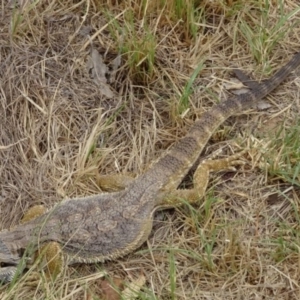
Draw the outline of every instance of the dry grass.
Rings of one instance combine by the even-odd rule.
[[[234,65],[254,74],[258,80],[267,77],[289,59],[293,53],[300,50],[300,16],[298,0],[250,1],[195,1],[166,1],[164,5],[160,1],[118,0],[96,1],[20,1],[14,8],[13,1],[1,1],[0,12],[0,183],[0,225],[2,229],[16,224],[31,205],[42,203],[49,207],[65,197],[82,196],[99,192],[95,179],[96,171],[105,174],[127,172],[139,174],[157,157],[183,134],[196,117],[230,95],[224,85],[231,78],[230,69]],[[236,172],[214,175],[210,189],[200,207],[188,207],[164,213],[163,220],[156,225],[147,244],[136,252],[118,261],[96,266],[79,266],[67,268],[61,278],[54,284],[41,280],[36,288],[28,286],[27,274],[10,286],[1,286],[0,299],[93,299],[98,299],[101,273],[95,271],[102,269],[112,278],[119,277],[129,284],[145,274],[146,280],[138,299],[300,299],[299,172],[299,138],[294,132],[299,132],[300,94],[300,79],[294,74],[267,98],[271,106],[265,110],[231,118],[214,135],[206,149],[206,153],[223,147],[228,152],[247,147],[251,150],[245,158],[247,164]],[[86,68],[92,47],[103,55],[105,63],[110,64],[120,53],[122,61],[114,82],[109,85],[115,96],[108,100],[102,93]],[[274,131],[284,128],[274,140]]]

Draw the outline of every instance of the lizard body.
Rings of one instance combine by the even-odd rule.
[[[20,251],[32,246],[34,251],[43,244],[53,242],[60,245],[62,252],[67,255],[69,264],[80,262],[88,263],[101,262],[123,256],[138,248],[147,238],[151,230],[153,213],[158,206],[174,206],[173,200],[177,197],[186,196],[192,202],[199,200],[204,193],[207,184],[209,171],[222,169],[234,164],[235,155],[233,159],[219,160],[201,165],[196,170],[195,188],[189,191],[176,190],[181,181],[196,161],[208,140],[221,123],[231,116],[242,112],[254,106],[258,100],[264,97],[280,84],[300,63],[300,51],[284,66],[269,79],[260,84],[247,93],[233,97],[217,105],[202,115],[200,119],[195,122],[186,135],[171,147],[169,151],[146,172],[132,181],[124,190],[117,192],[100,194],[87,197],[66,200],[58,204],[47,212],[9,230],[0,231],[0,263],[5,264],[0,270],[0,281],[11,281],[16,271],[16,267],[21,259]]]

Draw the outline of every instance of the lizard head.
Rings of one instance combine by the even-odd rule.
[[[20,261],[20,255],[16,252],[18,251],[10,251],[6,244],[3,242],[1,238],[0,239],[0,283],[6,283],[12,281],[13,278],[17,270],[17,266]]]

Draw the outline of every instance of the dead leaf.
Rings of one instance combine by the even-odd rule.
[[[115,81],[115,77],[117,69],[118,69],[121,64],[121,55],[119,55],[113,60],[112,65],[112,70],[110,76],[110,83],[113,83]]]
[[[245,89],[245,85],[237,79],[236,78],[232,78],[228,81],[223,83],[223,87],[224,85],[225,89],[230,90],[236,90]]]
[[[257,104],[257,109],[260,110],[265,110],[273,106],[268,102],[264,100],[260,100]]]
[[[102,92],[104,96],[105,94],[105,96],[110,99],[113,98],[114,94],[113,92],[107,84],[100,82],[98,82],[99,88],[100,86],[101,94]]]
[[[107,83],[106,75],[108,71],[108,68],[104,62],[102,57],[96,49],[92,49],[91,54],[89,58],[87,64],[87,68],[89,72],[91,69],[91,75],[95,83],[99,86],[100,92],[108,98],[112,98],[114,95],[113,91],[111,89]]]
[[[250,91],[249,90],[249,89],[245,87],[245,85],[237,79],[236,78],[232,78],[228,81],[223,83],[223,87],[224,86],[226,90],[231,90],[233,94],[238,95],[244,94]]]
[[[102,292],[101,295],[100,294],[102,300],[119,300],[121,299],[120,292],[118,292],[118,290],[122,290],[124,286],[123,281],[122,279],[114,277],[112,280],[101,280],[100,284],[100,288]]]
[[[133,300],[137,298],[139,292],[144,285],[146,281],[145,276],[141,275],[139,278],[129,283],[122,293],[122,298],[126,300]]]
[[[105,83],[107,82],[106,78],[107,66],[104,64],[102,56],[99,53],[96,49],[92,49],[91,57],[93,64],[93,70],[92,70],[94,78],[98,78],[100,81]]]

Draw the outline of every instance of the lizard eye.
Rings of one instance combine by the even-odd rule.
[[[0,268],[2,268],[14,265],[15,264],[4,263],[6,262],[0,262]]]

